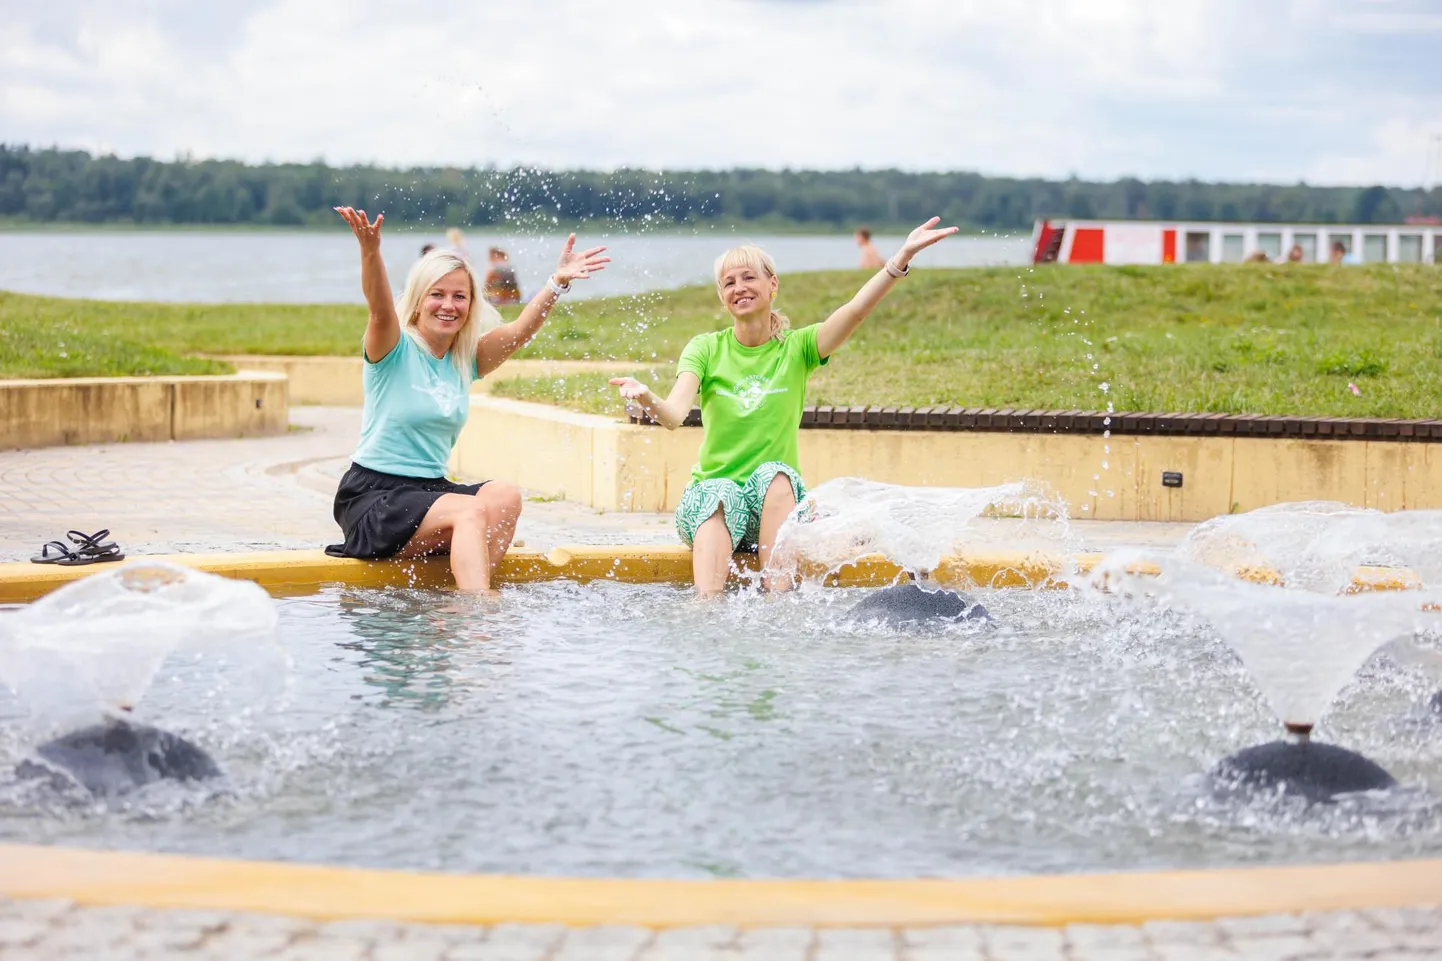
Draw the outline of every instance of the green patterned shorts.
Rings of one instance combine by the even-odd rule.
[[[795,500],[800,504],[806,492],[798,471],[783,462],[773,461],[759,466],[743,486],[727,479],[716,478],[692,483],[683,493],[675,513],[676,526],[679,534],[687,546],[692,546],[696,530],[720,508],[724,510],[724,519],[730,533],[734,551],[756,551],[759,538],[759,526],[766,493],[777,474],[784,473],[790,479]]]

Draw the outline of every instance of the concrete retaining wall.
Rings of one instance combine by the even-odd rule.
[[[266,372],[241,372],[236,375],[12,380],[0,381],[0,448],[8,449],[132,441],[157,441],[284,434],[288,426],[288,382],[283,375]]]
[[[1442,507],[1442,444],[1395,441],[1274,439],[1255,437],[1112,436],[981,431],[883,431],[811,428],[800,432],[800,466],[810,486],[839,476],[859,476],[902,485],[977,487],[1030,478],[1048,483],[1069,503],[1072,517],[1117,520],[1196,521],[1285,501],[1327,499],[1386,510]],[[463,477],[504,479],[529,489],[611,511],[671,511],[688,483],[702,435],[699,427],[670,431],[541,405],[473,396],[470,420],[452,455],[452,469]],[[1163,471],[1182,473],[1182,487],[1163,487]]]

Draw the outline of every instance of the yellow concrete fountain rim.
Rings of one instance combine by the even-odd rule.
[[[678,880],[442,874],[41,846],[0,846],[0,893],[12,898],[65,898],[80,904],[264,912],[327,920],[381,918],[412,922],[487,924],[504,923],[621,924],[660,928],[698,925],[895,927],[987,923],[1055,926],[1069,924],[1134,924],[1152,920],[1201,920],[1229,916],[1442,904],[1442,859],[1207,870],[914,880]]]
[[[130,556],[122,565],[162,560],[225,576],[252,580],[276,594],[307,593],[325,585],[448,587],[452,582],[445,557],[414,561],[368,561],[332,557],[319,550]],[[495,573],[498,585],[557,579],[686,584],[691,581],[691,551],[682,546],[573,546],[544,551],[511,550]],[[1068,558],[1040,552],[996,551],[946,558],[931,574],[933,582],[944,585],[1002,588],[1066,588],[1068,576],[1089,572],[1103,557],[1098,553],[1081,553]],[[0,564],[0,603],[28,602],[72,581],[113,568],[110,563],[71,567],[20,562]],[[881,555],[869,555],[826,576],[826,583],[836,586],[878,586],[894,582],[903,571]],[[1352,591],[1409,589],[1421,586],[1412,572],[1406,569],[1362,567],[1355,574]],[[1279,573],[1261,567],[1236,570],[1238,577],[1256,582],[1281,583]],[[738,565],[755,568],[755,555],[737,555]],[[1141,563],[1131,569],[1142,574],[1155,573],[1155,569]]]

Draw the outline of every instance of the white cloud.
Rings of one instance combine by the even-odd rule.
[[[884,4],[769,0],[546,2],[470,5],[382,0],[236,0],[199,18],[182,0],[59,0],[40,9],[21,0],[0,0],[0,128],[7,140],[136,153],[398,164],[697,167],[896,167],[1054,176],[1267,177],[1416,182],[1422,173],[1428,118],[1442,117],[1442,95],[1405,91],[1406,77],[1435,76],[1420,46],[1374,76],[1352,65],[1353,55],[1431,27],[1427,11],[1405,3],[1350,4],[1342,0],[1155,4],[1149,0],[906,0]]]

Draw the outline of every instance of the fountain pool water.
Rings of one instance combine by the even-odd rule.
[[[742,595],[700,603],[684,587],[551,582],[504,589],[499,611],[465,611],[450,594],[334,588],[273,602],[280,641],[291,662],[288,694],[264,712],[215,710],[211,666],[171,653],[136,711],[137,718],[183,735],[209,751],[229,772],[225,794],[143,790],[109,802],[48,795],[7,774],[35,745],[18,701],[0,699],[0,839],[420,869],[625,876],[944,876],[1442,856],[1442,725],[1411,712],[1421,694],[1416,675],[1379,658],[1367,664],[1322,721],[1332,736],[1369,753],[1402,781],[1403,790],[1306,812],[1221,804],[1206,792],[1202,774],[1218,758],[1275,727],[1268,704],[1236,657],[1205,623],[1185,615],[1078,592],[976,590],[996,626],[960,624],[915,637],[845,620],[867,590],[805,587],[789,596]]]

